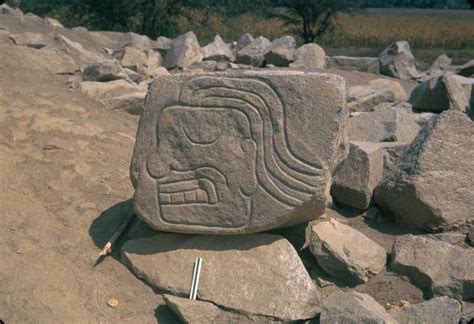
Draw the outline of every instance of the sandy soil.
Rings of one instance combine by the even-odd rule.
[[[150,235],[151,231],[136,221],[114,251],[113,255],[97,262],[98,253],[122,220],[130,211],[130,200],[133,191],[129,179],[129,164],[133,148],[138,118],[121,111],[107,111],[97,103],[85,97],[71,85],[77,77],[69,74],[80,67],[78,59],[69,53],[46,54],[37,50],[13,45],[7,36],[10,32],[35,31],[49,35],[57,30],[30,22],[20,22],[2,17],[0,24],[0,296],[0,319],[7,323],[143,323],[168,322],[176,319],[163,304],[163,300],[118,261],[118,249],[126,238]],[[398,301],[405,298],[414,303],[422,299],[421,292],[405,281],[384,272],[356,290],[369,293],[382,303]],[[76,41],[81,41],[86,48],[97,51],[103,46],[114,47],[121,41],[121,35],[86,35],[65,31],[68,37]],[[361,217],[351,218],[334,214],[368,233],[388,250],[395,234],[375,230],[363,222]],[[331,71],[347,77],[349,84],[363,84],[378,76],[354,72]],[[290,238],[297,248],[301,247],[305,232],[299,227],[279,231]],[[320,273],[312,257],[304,250],[301,254],[313,278]],[[120,302],[114,309],[106,305],[109,298],[115,298]],[[331,285],[322,289],[323,296],[338,287]],[[405,83],[407,90],[414,85]]]

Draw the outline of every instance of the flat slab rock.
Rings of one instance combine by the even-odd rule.
[[[461,307],[461,303],[453,299],[446,296],[442,296],[417,304],[409,305],[399,309],[393,309],[388,312],[400,323],[409,324],[427,323],[434,324],[457,324],[462,316]]]
[[[134,206],[137,215],[155,229],[174,232],[213,234],[252,233],[311,220],[323,214],[328,200],[331,174],[337,163],[346,156],[348,148],[347,138],[348,112],[346,106],[345,83],[343,79],[335,75],[294,71],[269,71],[265,72],[235,72],[191,74],[180,74],[158,77],[150,87],[145,111],[140,120],[135,149],[131,165],[131,179],[135,187]]]
[[[319,265],[331,276],[352,285],[366,282],[369,278],[378,273],[384,268],[386,261],[386,253],[385,249],[358,231],[333,219],[321,222],[311,227],[310,236],[310,250],[314,254]]]
[[[249,315],[266,316],[286,321],[312,318],[319,313],[319,294],[297,253],[287,240],[278,235],[260,234],[233,236],[195,236],[175,234],[161,234],[154,237],[127,241],[122,248],[122,261],[139,277],[155,289],[178,295],[186,295],[190,292],[193,266],[196,256],[203,259],[197,299],[210,302],[225,309]]]
[[[414,284],[421,288],[426,290],[431,296],[438,296],[445,295],[460,300],[474,298],[474,273],[473,269],[474,249],[470,248],[464,248],[441,241],[428,238],[421,236],[405,235],[397,238],[392,249],[392,257],[391,270],[396,273],[407,276]]]
[[[321,324],[345,323],[356,324],[360,323],[383,324],[397,324],[398,322],[379,304],[369,295],[352,291],[345,292],[341,291],[336,291],[327,297],[324,301],[322,307],[320,321]]]
[[[181,320],[185,323],[193,323],[200,324],[215,323],[221,312],[220,312],[219,308],[211,303],[196,300],[192,300],[185,298],[178,297],[170,295],[163,296],[166,303]]]

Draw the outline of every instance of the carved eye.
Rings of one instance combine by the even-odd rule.
[[[222,131],[216,128],[210,127],[203,127],[197,126],[190,129],[186,126],[182,126],[181,128],[184,136],[190,143],[198,145],[210,145],[217,141],[221,135]]]

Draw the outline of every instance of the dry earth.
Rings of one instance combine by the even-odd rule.
[[[82,62],[56,45],[57,53],[53,54],[30,48],[17,46],[8,38],[8,34],[29,31],[39,32],[53,39],[52,33],[59,32],[90,50],[99,51],[103,46],[119,48],[122,34],[82,33],[50,27],[31,20],[24,20],[21,24],[17,18],[2,16],[0,22],[0,290],[0,319],[7,323],[114,323],[141,323],[168,322],[174,318],[159,295],[133,275],[118,259],[118,247],[112,256],[96,262],[100,248],[109,238],[125,215],[129,212],[132,189],[129,179],[129,164],[133,148],[138,118],[121,111],[108,111],[73,87],[74,72]],[[409,283],[387,273],[383,272],[355,290],[368,293],[381,303],[395,303],[403,299],[413,302],[422,300],[422,293]],[[332,214],[355,227],[389,250],[397,230],[391,223],[384,231],[375,230],[358,218],[348,218],[331,210]],[[379,76],[364,73],[330,70],[346,77],[350,85],[363,84]],[[303,226],[277,231],[286,235],[298,248],[302,246]],[[300,252],[313,278],[320,273],[308,251]],[[145,235],[148,230],[137,222],[127,236]],[[114,309],[106,304],[109,298],[116,298],[119,303]],[[321,289],[323,297],[337,287],[333,285]],[[416,84],[412,82],[401,82],[408,91]]]

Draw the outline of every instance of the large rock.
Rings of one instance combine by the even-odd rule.
[[[268,47],[272,44],[266,37],[260,36],[237,52],[237,62],[243,64],[251,65],[257,67],[261,66],[264,62],[264,56]]]
[[[470,95],[467,93],[459,79],[454,73],[447,73],[434,77],[418,85],[412,92],[409,100],[415,110],[426,111],[439,113],[445,110],[452,109],[464,112],[469,111],[469,103]]]
[[[100,55],[86,49],[79,43],[71,40],[63,35],[58,34],[55,36],[55,40],[64,46],[67,51],[78,57],[83,61],[88,62],[96,62],[104,59]]]
[[[342,70],[353,71],[358,71],[370,73],[378,74],[380,69],[379,59],[376,57],[360,57],[338,56],[334,56],[332,57],[327,57],[327,62],[328,68],[334,68]]]
[[[373,112],[365,112],[359,113],[351,117],[349,121],[350,122],[349,137],[350,141],[381,142],[394,142],[398,141],[405,142],[411,142],[418,134],[420,127],[416,120],[416,114],[410,112],[404,109],[381,106],[376,108]]]
[[[474,298],[474,273],[473,269],[474,249],[468,248],[464,248],[441,241],[421,236],[407,235],[397,237],[392,250],[392,255],[391,270],[401,275],[407,276],[414,284],[423,289],[431,296],[440,296],[445,295],[460,300]]]
[[[368,208],[372,197],[373,191],[380,181],[382,180],[384,167],[383,158],[383,151],[378,144],[367,142],[351,142],[349,154],[348,158],[339,166],[334,175],[333,182],[331,189],[331,194],[334,200],[343,205],[357,209],[364,210]]]
[[[104,82],[116,80],[121,79],[128,79],[127,75],[126,73],[117,60],[106,60],[101,62],[86,64],[81,67],[82,73],[82,81],[95,81]]]
[[[237,53],[243,48],[250,44],[255,40],[253,36],[251,34],[247,33],[243,35],[242,35],[236,43],[235,47],[234,48],[234,52]]]
[[[114,57],[118,59],[123,67],[138,72],[142,67],[146,65],[148,58],[144,51],[137,49],[133,47],[125,47],[125,48],[114,53]]]
[[[191,31],[185,34],[184,34],[173,40],[172,46],[167,52],[163,62],[164,67],[171,69],[176,67],[181,68],[186,68],[192,65],[193,63],[201,61],[203,57],[200,46],[196,35]]]
[[[408,96],[402,86],[396,81],[385,79],[377,79],[369,81],[368,85],[360,85],[349,88],[348,97],[348,105],[351,111],[360,112],[372,111],[376,105],[386,102],[400,102],[408,100]]]
[[[147,92],[145,87],[132,84],[124,80],[114,80],[116,81],[104,82],[83,81],[80,85],[80,90],[87,96],[103,104],[106,109],[119,109],[135,115],[141,115],[144,108],[144,100]]]
[[[273,41],[267,50],[265,57],[264,55],[266,64],[271,64],[275,66],[281,67],[285,67],[289,66],[289,64],[293,62],[296,42],[292,36],[284,36],[280,38]]]
[[[169,49],[173,46],[173,40],[163,36],[161,36],[157,38],[157,39],[154,43],[153,49],[154,49],[157,51],[164,57]]]
[[[402,308],[392,309],[388,312],[400,323],[407,324],[427,323],[434,324],[458,324],[462,314],[460,302],[445,296],[441,296],[421,303],[406,306]]]
[[[422,75],[417,70],[415,64],[415,59],[412,53],[408,42],[404,41],[398,41],[391,44],[379,55],[380,69],[381,74],[405,80],[416,79]]]
[[[347,292],[337,291],[327,297],[324,301],[322,307],[320,319],[320,324],[331,324],[335,323],[348,324],[370,323],[373,324],[397,324],[397,321],[379,304],[371,297],[369,295],[352,291]]]
[[[128,32],[126,36],[126,46],[138,49],[139,50],[144,51],[148,50],[152,48],[152,44],[150,39],[145,35],[140,35],[132,32]]]
[[[43,19],[46,24],[53,27],[60,28],[64,28],[64,26],[56,19],[50,17],[46,17]]]
[[[290,64],[291,67],[301,69],[322,69],[326,67],[326,56],[324,51],[319,45],[315,44],[306,44],[296,49],[294,56],[294,63]]]
[[[20,18],[23,17],[23,12],[18,8],[13,8],[9,6],[5,3],[4,3],[0,5],[0,14],[7,15],[15,16]]]
[[[471,60],[464,64],[465,65],[460,66],[456,69],[456,73],[462,76],[466,77],[470,77],[474,76],[474,60]]]
[[[455,111],[449,111],[434,117],[425,125],[397,164],[397,172],[391,177],[386,178],[375,191],[375,200],[385,211],[390,213],[399,221],[405,224],[428,230],[442,230],[472,222],[474,218],[472,211],[472,203],[474,199],[474,165],[471,160],[474,155],[474,125],[470,119],[462,113]]]
[[[310,248],[318,263],[329,275],[337,279],[352,285],[366,282],[371,277],[377,274],[384,268],[386,261],[386,250],[358,231],[333,219],[320,222],[310,228]]]
[[[43,34],[30,32],[23,32],[25,33],[10,35],[10,39],[12,39],[15,44],[21,46],[25,46],[37,49],[40,49],[45,47],[48,45],[46,40]]]
[[[231,62],[235,61],[234,55],[229,45],[224,42],[222,38],[218,35],[216,35],[213,42],[202,48],[202,51],[204,60],[211,60],[219,62]]]
[[[196,257],[203,258],[198,293],[199,300],[208,301],[223,308],[251,316],[256,315],[268,316],[286,321],[308,319],[319,313],[319,296],[316,287],[311,280],[295,250],[288,241],[277,235],[259,234],[236,236],[196,236],[173,234],[160,234],[154,237],[127,241],[122,248],[122,261],[129,266],[134,273],[154,288],[176,294],[190,294],[192,267]]]
[[[147,109],[140,122],[131,169],[132,182],[136,188],[134,202],[136,214],[154,228],[168,231],[192,233],[251,233],[311,220],[324,213],[329,196],[330,177],[333,169],[346,155],[348,146],[346,136],[348,113],[345,102],[345,84],[343,78],[333,75],[292,71],[266,71],[262,72],[238,72],[186,74],[159,77],[151,87],[147,101]]]
[[[203,324],[213,323],[217,323],[217,319],[221,313],[218,307],[211,303],[197,300],[192,300],[185,298],[178,297],[170,295],[165,295],[164,299],[166,303],[173,311],[184,323]]]

